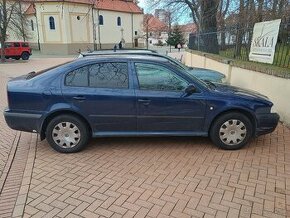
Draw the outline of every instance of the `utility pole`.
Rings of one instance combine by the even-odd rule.
[[[146,47],[148,51],[149,47],[148,42],[149,40],[149,33],[148,35],[149,29],[148,25],[149,23],[149,14],[146,19]]]

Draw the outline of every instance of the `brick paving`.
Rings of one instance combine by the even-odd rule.
[[[25,140],[21,138],[18,148],[25,157],[22,161],[26,171],[17,159],[17,150],[10,171],[14,170],[13,164],[21,166],[23,174],[18,194],[14,204],[13,216],[36,217],[179,217],[290,217],[290,130],[281,123],[273,134],[260,137],[254,140],[242,150],[236,151],[225,151],[217,148],[206,138],[181,137],[153,138],[115,138],[93,139],[85,150],[76,154],[60,154],[51,149],[46,141],[37,141],[36,152],[28,146],[23,152]],[[10,202],[1,203],[1,196],[6,192],[1,192],[0,201],[2,207],[9,206]],[[10,185],[8,174],[3,190]],[[1,128],[6,128],[5,124],[1,123]],[[0,208],[0,214],[5,210]],[[12,133],[7,129],[8,135]]]
[[[218,149],[207,139],[199,138],[129,138],[93,139],[87,149],[80,153],[67,155],[57,153],[50,148],[46,141],[38,143],[36,158],[27,203],[25,209],[25,217],[47,215],[60,217],[71,216],[94,217],[102,216],[107,217],[204,217],[265,217],[285,217],[290,215],[290,130],[280,124],[276,131],[270,135],[263,136],[254,140],[244,149],[237,151],[226,151]]]
[[[7,105],[6,85],[7,81],[7,77],[3,76],[0,75],[0,102],[0,113],[1,111],[0,120],[0,169],[0,178],[2,174],[6,163],[8,159],[9,154],[14,140],[16,140],[16,131],[11,130],[6,124],[3,116],[2,113]],[[1,69],[0,72],[1,74]]]

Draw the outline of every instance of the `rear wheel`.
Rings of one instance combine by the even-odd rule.
[[[228,113],[221,116],[217,118],[211,128],[210,133],[211,140],[218,146],[224,149],[231,150],[239,149],[246,145],[250,139],[252,135],[253,131],[253,127],[248,117],[240,113],[232,112],[233,113]]]
[[[28,60],[30,56],[28,52],[23,52],[21,56],[22,60]]]
[[[81,150],[85,147],[88,142],[89,138],[89,130],[86,124],[82,120],[77,117],[70,115],[61,115],[52,119],[49,123],[46,130],[46,134],[47,140],[52,147],[54,149],[59,152],[66,153],[72,153],[77,152]]]

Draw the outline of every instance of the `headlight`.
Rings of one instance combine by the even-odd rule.
[[[277,111],[276,107],[272,106],[271,111],[271,113],[277,113]]]

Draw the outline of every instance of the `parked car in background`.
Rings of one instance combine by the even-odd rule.
[[[276,128],[279,118],[278,114],[270,112],[273,104],[268,98],[258,93],[225,85],[201,82],[186,71],[165,58],[145,55],[117,55],[96,56],[81,58],[46,71],[26,75],[9,81],[7,86],[8,108],[3,112],[7,123],[12,129],[39,133],[42,141],[45,137],[50,145],[57,151],[67,153],[79,151],[85,147],[91,137],[129,136],[209,136],[216,145],[224,149],[238,149],[247,144],[252,137],[272,132]]]
[[[162,55],[157,53],[157,52],[152,50],[138,49],[124,49],[120,50],[103,50],[88,52],[84,52],[79,54],[78,58],[93,56],[114,55],[127,55],[131,54],[138,55],[145,55],[159,57],[164,58],[168,60],[177,66],[187,71],[192,75],[206,82],[225,83],[226,83],[226,79],[225,75],[219,72],[212,70],[200,68],[189,67],[183,64],[179,61],[178,60],[166,55]]]
[[[4,54],[6,59],[13,58],[11,59],[19,60],[20,58],[23,60],[28,60],[32,54],[32,50],[28,42],[5,42]],[[1,48],[1,43],[0,46],[0,54],[2,53]]]

